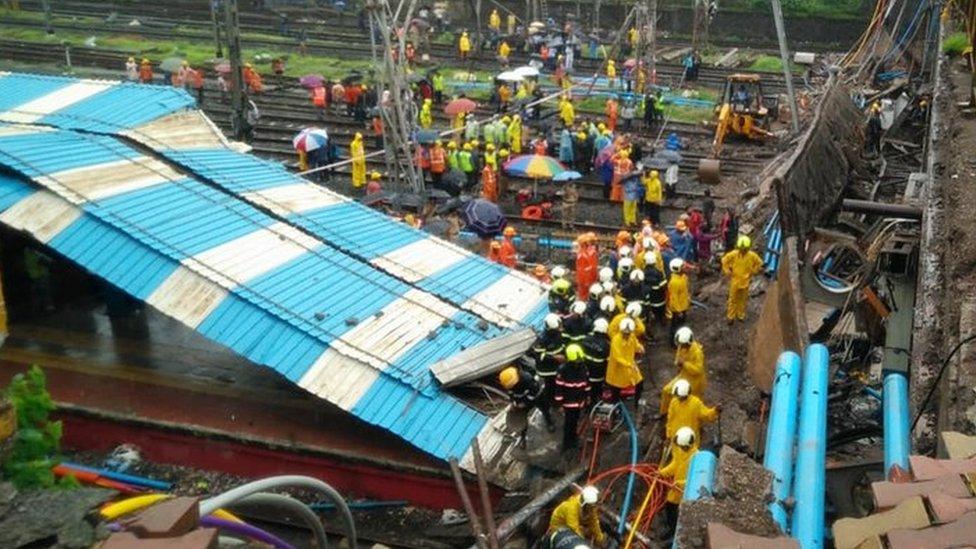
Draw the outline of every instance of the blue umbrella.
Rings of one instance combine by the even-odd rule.
[[[435,142],[435,140],[439,138],[439,132],[436,130],[425,129],[421,129],[416,132],[416,141],[421,144],[430,144]]]
[[[463,214],[463,218],[467,229],[475,233],[481,238],[491,238],[499,235],[507,224],[506,217],[495,203],[482,199],[473,199],[464,205]]]
[[[554,176],[552,180],[556,182],[561,182],[577,180],[582,178],[582,174],[576,171],[569,170],[560,173]]]

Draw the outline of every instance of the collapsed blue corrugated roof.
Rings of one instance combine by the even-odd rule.
[[[0,164],[20,175],[0,179],[0,223],[29,233],[48,246],[125,291],[252,360],[275,369],[300,386],[440,458],[464,456],[473,436],[485,439],[487,451],[500,457],[509,450],[487,417],[440,390],[428,371],[431,365],[476,346],[496,341],[512,329],[537,320],[544,308],[544,288],[528,286],[516,314],[498,307],[499,283],[510,275],[505,271],[492,283],[488,274],[459,289],[442,281],[445,267],[483,269],[485,262],[465,253],[455,261],[456,249],[340,197],[322,190],[276,166],[233,152],[199,111],[187,110],[187,94],[172,88],[0,73],[0,119],[14,123],[0,123]],[[418,274],[417,265],[407,265],[394,253],[422,241],[442,255],[435,270]],[[318,205],[313,211],[290,211],[283,188]],[[374,235],[363,237],[361,228],[345,225],[347,216],[374,223]],[[137,149],[129,141],[152,142],[168,159]],[[178,124],[194,124],[175,135],[166,131],[167,121],[176,115]],[[184,147],[189,135],[193,145],[207,144],[208,151]],[[275,199],[260,193],[275,188]]]

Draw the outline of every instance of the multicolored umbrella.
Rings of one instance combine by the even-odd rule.
[[[468,113],[474,111],[477,106],[475,102],[467,98],[459,98],[448,103],[445,107],[444,112],[448,115],[454,116],[460,113]]]
[[[302,76],[299,80],[301,86],[307,89],[312,89],[322,87],[325,81],[324,75],[316,74],[310,74]]]
[[[328,142],[328,135],[325,129],[311,127],[303,130],[293,138],[293,146],[297,151],[308,152],[326,146]]]
[[[509,175],[534,179],[551,179],[568,170],[563,164],[554,158],[548,156],[532,154],[533,155],[523,155],[517,156],[507,161],[503,166],[504,171]]]
[[[467,229],[473,232],[481,238],[492,238],[499,235],[507,224],[507,220],[497,204],[483,199],[473,199],[466,203],[462,212],[462,218],[464,221]]]

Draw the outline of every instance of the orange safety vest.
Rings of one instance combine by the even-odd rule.
[[[426,156],[425,151],[422,146],[417,146],[415,152],[415,162],[422,170],[426,170],[430,168],[430,160],[427,154]]]
[[[326,105],[326,96],[324,87],[319,87],[314,88],[313,93],[313,103],[315,107],[324,108]]]
[[[192,78],[192,84],[193,88],[198,89],[203,88],[204,81],[203,80],[203,74],[202,70],[195,69],[190,71],[189,77]]]
[[[511,268],[515,268],[517,256],[514,244],[509,238],[504,238],[501,244],[500,255],[499,253],[501,263]]]
[[[430,149],[430,170],[432,173],[439,174],[444,172],[446,168],[446,152],[444,148],[439,146],[436,146]]]

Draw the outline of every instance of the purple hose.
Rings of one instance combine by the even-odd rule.
[[[200,518],[200,525],[206,527],[211,527],[236,533],[271,545],[277,549],[295,549],[295,547],[287,542],[272,534],[249,524],[222,519],[211,516],[205,516]]]

